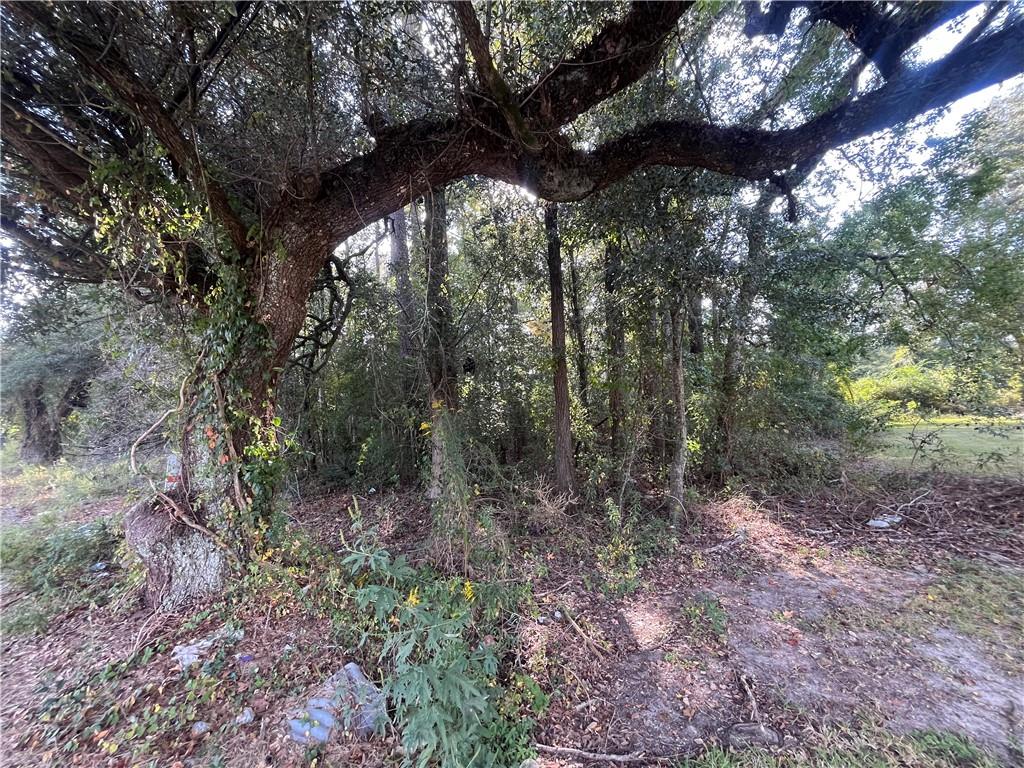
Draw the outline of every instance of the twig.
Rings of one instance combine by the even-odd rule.
[[[574,748],[551,746],[535,743],[534,748],[541,752],[558,755],[574,757],[595,761],[618,763],[646,762],[651,759],[638,752],[622,755],[590,752]]]
[[[591,650],[600,658],[604,658],[604,653],[576,621],[568,610],[564,605],[560,605],[559,608],[570,624],[580,636]]]
[[[135,474],[139,473],[136,463],[135,456],[138,446],[164,422],[171,414],[184,409],[185,397],[185,391],[188,383],[200,365],[205,354],[204,351],[198,358],[192,370],[188,375],[183,378],[179,390],[179,400],[177,406],[168,410],[154,423],[133,443],[129,454],[131,471]]]
[[[139,629],[129,652],[126,657],[126,660],[132,658],[138,651],[142,644],[144,634],[148,628],[151,621],[158,616],[159,611],[153,610],[146,618]]]
[[[554,594],[559,592],[565,588],[571,585],[575,582],[575,578],[571,578],[560,586],[554,588],[543,592],[535,593],[534,597],[539,598]]]
[[[743,687],[751,704],[751,714],[753,722],[761,723],[761,718],[757,703],[751,686],[745,674],[739,672],[738,676],[739,680]]]

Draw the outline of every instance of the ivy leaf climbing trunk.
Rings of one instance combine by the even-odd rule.
[[[201,350],[193,368],[181,386],[178,431],[181,461],[180,481],[162,488],[153,485],[154,496],[137,504],[126,517],[126,539],[147,566],[147,601],[167,609],[221,592],[231,571],[272,549],[283,524],[275,495],[283,469],[284,440],[276,412],[276,385],[305,318],[307,298],[323,259],[310,256],[302,261],[306,269],[293,268],[285,274],[284,260],[271,255],[261,269],[243,269],[235,258],[228,255],[218,266],[216,285],[195,315]]]

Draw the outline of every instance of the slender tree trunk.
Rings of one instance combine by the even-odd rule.
[[[652,299],[644,324],[642,340],[638,341],[639,349],[643,350],[638,356],[639,369],[638,373],[642,412],[650,415],[647,426],[644,450],[652,459],[658,454],[658,442],[660,429],[659,418],[663,403],[659,391],[659,386],[664,373],[661,357],[658,353],[659,331],[658,307],[656,299]]]
[[[713,348],[717,353],[722,347],[721,340],[724,311],[722,304],[724,299],[720,285],[713,289],[711,298],[712,304],[711,314],[710,339]]]
[[[695,290],[688,293],[688,332],[690,344],[690,353],[696,358],[703,357],[704,349],[703,297],[699,291]]]
[[[318,444],[318,428],[313,419],[314,385],[314,376],[307,368],[302,371],[302,397],[300,408],[301,431],[304,437],[303,445],[307,452],[304,463],[307,471],[316,471],[320,465],[323,452],[323,446]]]
[[[589,376],[584,321],[581,304],[579,278],[574,249],[568,248],[570,277],[570,294],[571,328],[576,349],[575,361],[576,365],[580,400],[585,411],[589,413]]]
[[[621,249],[618,243],[610,239],[606,244],[605,257],[606,321],[608,365],[608,400],[612,456],[619,457],[623,449],[623,429],[625,413],[625,372],[624,368],[625,342],[623,314],[618,293],[622,267]]]
[[[671,348],[671,411],[673,432],[671,443],[673,447],[670,474],[669,496],[673,522],[678,525],[686,521],[685,497],[688,450],[687,445],[688,436],[686,396],[686,359],[684,314],[686,310],[677,304],[670,309]]]
[[[661,463],[671,465],[673,444],[672,435],[674,427],[673,415],[671,411],[672,395],[671,373],[672,369],[672,333],[671,312],[665,300],[659,304],[658,327],[658,347],[660,367],[664,375],[660,376],[658,385],[659,407],[657,411],[657,422],[658,426],[654,444],[656,459]]]
[[[414,367],[416,358],[415,330],[416,322],[416,304],[415,295],[410,277],[410,257],[408,243],[408,228],[404,209],[400,209],[391,215],[390,258],[390,269],[396,284],[397,322],[400,358],[404,369]]]
[[[59,430],[52,419],[43,396],[43,382],[36,382],[22,395],[22,405],[24,420],[24,431],[20,454],[24,461],[35,463],[51,463],[60,457],[62,451]]]
[[[719,410],[717,416],[717,429],[720,441],[717,451],[721,474],[725,475],[731,473],[735,442],[738,389],[742,367],[743,346],[751,323],[753,306],[764,278],[763,272],[767,267],[767,225],[770,208],[776,197],[774,191],[764,191],[753,208],[748,227],[748,251],[724,347]]]
[[[557,204],[550,203],[545,206],[545,226],[547,238],[547,263],[549,276],[554,399],[554,449],[555,485],[560,492],[572,492],[575,484],[575,473],[570,418],[570,405],[566,345],[566,330],[561,251],[557,220]]]
[[[432,501],[440,498],[443,488],[447,451],[445,430],[441,423],[447,421],[447,416],[458,410],[458,370],[456,358],[456,344],[448,284],[447,214],[444,188],[438,188],[430,191],[425,197],[425,246],[427,284],[424,350],[430,387],[430,405],[432,416],[431,476],[427,495]]]
[[[399,349],[399,384],[404,404],[413,411],[418,410],[421,400],[417,385],[420,356],[417,343],[417,301],[410,275],[411,271],[408,224],[405,209],[400,209],[389,217],[391,223],[390,246],[390,271],[395,281],[396,321]],[[418,437],[414,428],[403,428],[400,422],[398,440],[401,447],[398,468],[399,479],[404,483],[414,481],[416,473]]]

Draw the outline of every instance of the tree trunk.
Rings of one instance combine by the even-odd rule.
[[[722,348],[721,340],[724,310],[722,305],[724,300],[723,294],[720,286],[715,286],[712,291],[711,299],[712,303],[711,314],[710,339],[712,347],[716,353]]]
[[[163,498],[141,500],[126,513],[124,526],[126,542],[139,557],[146,569],[146,585],[145,600],[153,608],[172,609],[187,603],[209,598],[222,590],[228,574],[228,560],[224,546],[203,530],[188,525],[174,507],[182,508],[180,503],[168,497]]]
[[[575,473],[570,418],[570,401],[568,381],[566,342],[566,330],[561,252],[557,221],[557,204],[552,203],[545,206],[545,227],[547,238],[547,263],[549,276],[554,397],[554,459],[556,488],[563,493],[573,491],[575,484]]]
[[[660,367],[663,375],[659,377],[658,388],[659,406],[656,412],[657,424],[654,447],[655,457],[659,463],[671,466],[673,446],[672,435],[674,424],[671,406],[672,400],[672,385],[671,381],[672,361],[672,333],[671,312],[665,300],[659,303],[659,312],[657,320],[659,328],[657,345]]]
[[[690,352],[695,358],[703,358],[704,348],[703,298],[699,291],[694,290],[688,293],[688,316],[687,320]]]
[[[688,452],[687,443],[688,436],[686,396],[686,359],[684,317],[685,309],[676,304],[670,311],[671,348],[671,396],[672,438],[671,443],[673,447],[670,474],[669,496],[673,521],[677,526],[686,521],[685,495],[686,491],[686,476]]]
[[[427,496],[434,501],[442,496],[447,452],[445,429],[440,428],[443,422],[449,422],[446,416],[458,410],[458,373],[456,353],[456,339],[452,321],[452,312],[448,283],[447,215],[444,188],[438,188],[430,191],[425,197],[425,246],[427,284],[424,350],[429,381],[430,406],[432,415],[431,446],[431,473]]]
[[[416,318],[416,306],[415,295],[410,277],[410,257],[408,243],[408,228],[404,209],[400,209],[390,216],[391,226],[390,270],[395,280],[396,287],[397,323],[400,359],[404,370],[415,366],[416,352],[415,336]]]
[[[417,301],[410,275],[411,269],[408,235],[408,222],[404,208],[400,209],[390,216],[391,236],[390,271],[395,280],[396,322],[399,347],[398,351],[399,379],[402,401],[412,414],[419,410],[422,395],[418,392],[419,348],[417,337]],[[404,422],[400,421],[398,473],[399,479],[403,484],[413,482],[417,473],[418,453],[418,437],[414,426],[402,428]],[[417,216],[414,208],[412,214]],[[414,425],[416,420],[409,422]]]
[[[61,456],[62,451],[59,428],[51,417],[43,396],[43,382],[36,382],[22,395],[22,405],[24,420],[24,433],[20,453],[22,460],[34,463],[51,463]]]
[[[623,429],[625,413],[625,373],[624,369],[625,341],[623,314],[618,294],[622,268],[621,248],[617,242],[611,239],[606,243],[605,256],[606,322],[608,365],[608,400],[610,427],[611,449],[613,457],[620,457],[623,447]]]
[[[659,323],[657,299],[651,298],[642,331],[642,338],[637,341],[639,352],[638,357],[638,372],[641,407],[647,421],[644,451],[652,460],[658,455],[659,423],[659,413],[662,409],[663,402],[659,392],[659,385],[663,377],[664,369],[658,351],[659,334],[658,329]]]
[[[306,318],[308,298],[328,253],[302,240],[295,230],[281,232],[278,241],[293,258],[263,258],[261,270],[247,270],[226,260],[218,274],[218,290],[205,318],[202,351],[185,387],[180,439],[181,481],[174,488],[155,489],[154,497],[138,504],[126,521],[126,539],[146,565],[149,603],[171,610],[184,602],[212,597],[221,591],[231,571],[230,563],[242,564],[274,548],[278,520],[274,503],[281,466],[281,440],[276,415],[276,385]]]
[[[735,442],[738,389],[742,366],[743,347],[751,322],[753,305],[765,277],[763,273],[767,268],[767,225],[770,208],[776,197],[775,192],[766,190],[760,196],[752,211],[748,228],[748,256],[743,271],[725,342],[719,407],[717,417],[717,430],[720,441],[717,450],[719,470],[723,476],[731,474]]]
[[[569,256],[570,282],[570,299],[571,325],[576,351],[575,359],[576,365],[580,400],[585,411],[589,414],[589,375],[583,314],[581,304],[579,278],[574,249],[570,248],[568,252]]]

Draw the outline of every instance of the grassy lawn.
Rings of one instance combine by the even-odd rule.
[[[932,468],[976,474],[994,474],[1024,478],[1024,421],[1017,419],[982,419],[960,416],[941,416],[913,422],[895,422],[885,434],[876,456],[887,459],[903,468],[927,469]]]

